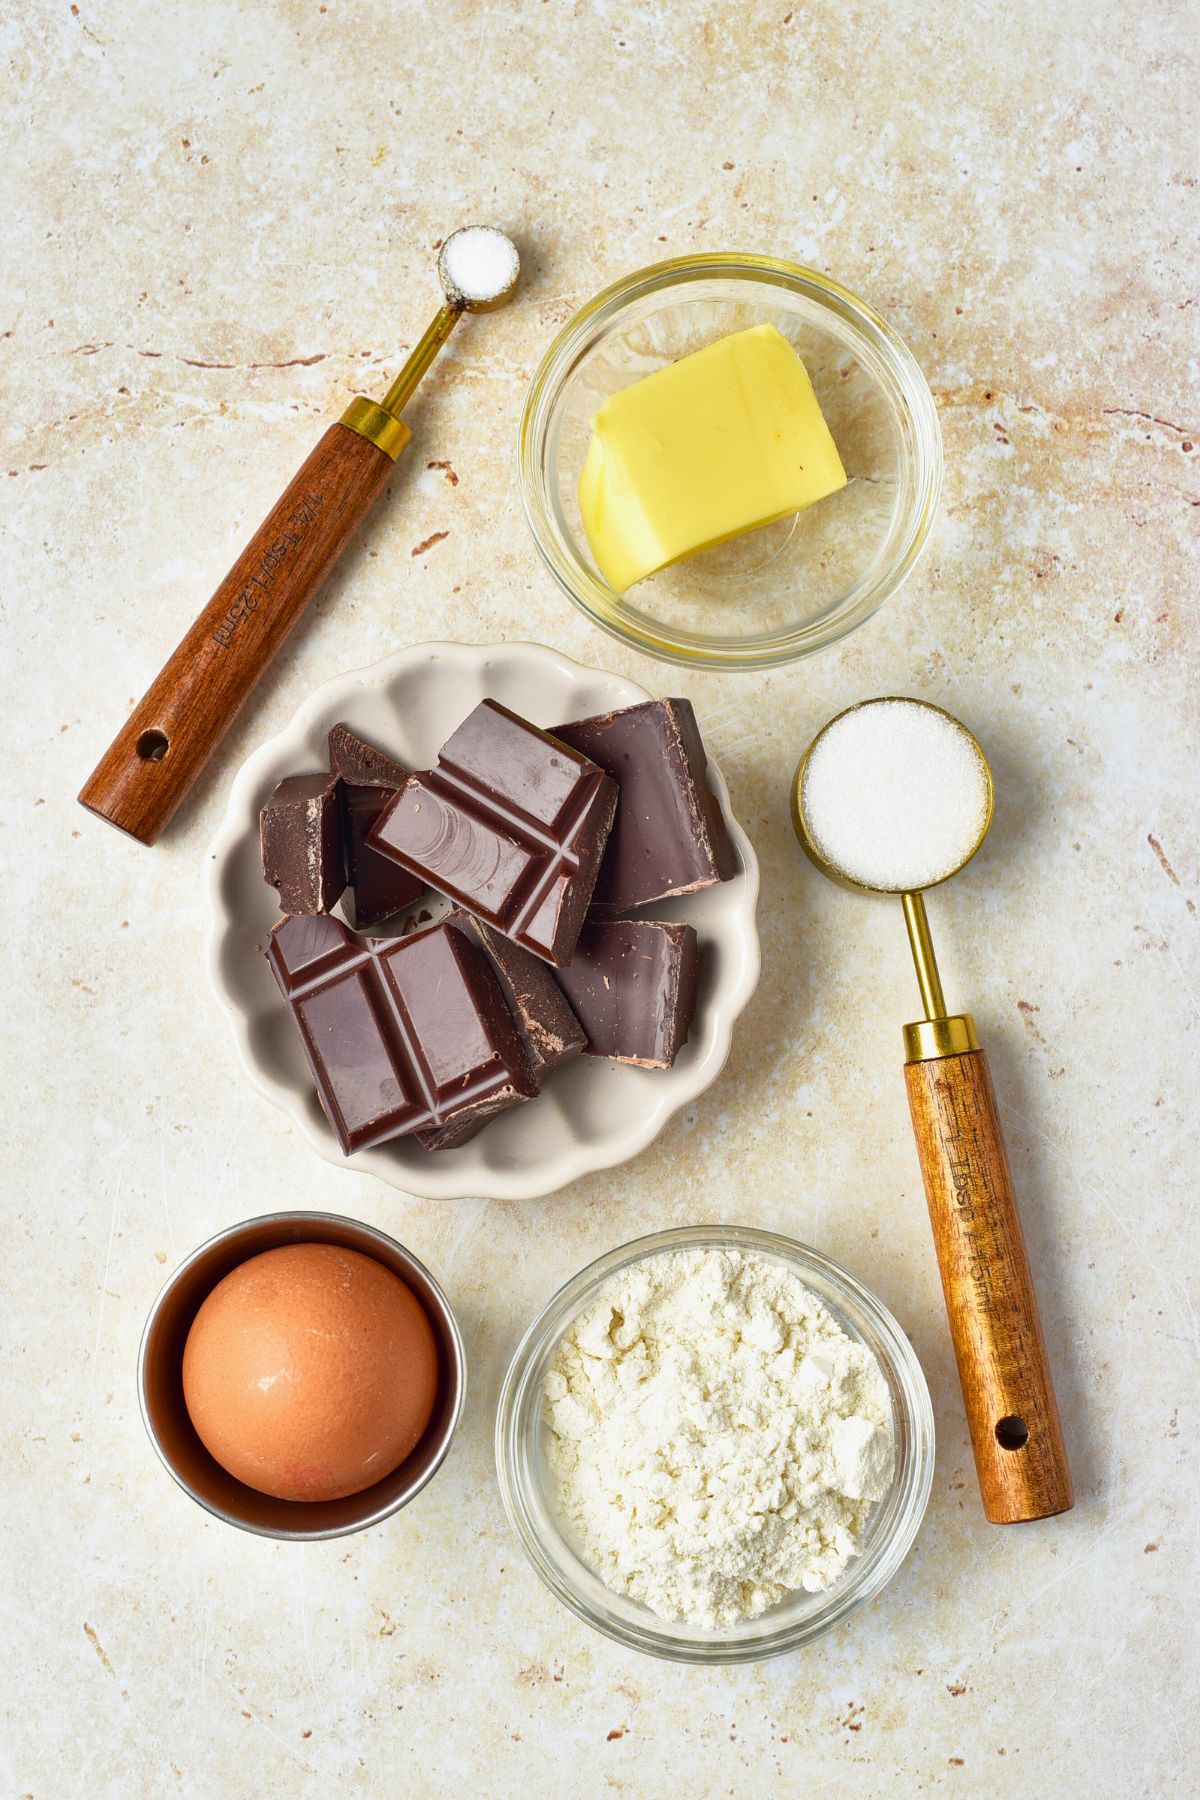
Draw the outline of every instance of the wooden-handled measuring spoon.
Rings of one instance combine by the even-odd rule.
[[[109,747],[78,796],[83,806],[145,844],[153,844],[174,814],[275,655],[350,542],[385,485],[411,434],[400,414],[463,312],[493,311],[510,300],[519,276],[519,257],[511,241],[495,228],[471,225],[446,238],[437,263],[445,301],[381,403],[358,396],[319,441]]]
[[[984,1509],[990,1522],[1009,1523],[1052,1516],[1073,1506],[1073,1492],[1041,1323],[989,1069],[970,1014],[947,1014],[922,892],[957,873],[981,845],[991,822],[994,786],[985,756],[971,733],[949,714],[925,702],[889,697],[862,703],[836,716],[814,739],[797,770],[792,792],[793,823],[801,845],[822,874],[854,890],[901,895],[925,1016],[904,1028],[907,1092]]]

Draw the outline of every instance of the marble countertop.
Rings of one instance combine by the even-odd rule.
[[[1200,970],[1195,557],[1200,516],[1194,35],[1177,3],[757,5],[272,0],[29,0],[5,12],[2,531],[5,707],[4,1305],[0,1308],[4,1685],[0,1783],[13,1796],[632,1796],[1185,1793],[1196,1740],[1196,1033]],[[327,676],[429,637],[530,638],[692,698],[762,860],[764,977],[719,1084],[637,1161],[532,1204],[419,1202],[322,1163],[245,1081],[202,973],[200,865],[239,763]],[[804,1237],[854,1269],[899,1315],[928,1371],[939,1436],[934,1496],[914,1553],[878,1603],[801,1655],[737,1672],[674,1669],[622,1652],[559,1608],[523,1561],[502,1517],[490,1455],[501,1371],[531,1313],[579,1265],[643,1228],[736,1219]],[[946,438],[945,506],[907,589],[840,648],[780,674],[739,677],[662,671],[591,630],[541,569],[516,502],[513,439],[526,382],[552,331],[599,286],[641,263],[699,247],[769,251],[831,271],[894,321],[930,377]],[[401,1236],[446,1284],[464,1326],[472,1375],[464,1426],[439,1479],[385,1529],[300,1548],[256,1540],[209,1520],[166,1477],[142,1432],[133,1377],[141,1323],[169,1268],[219,1227],[283,1204],[348,1211]],[[787,776],[814,727],[841,705],[881,689],[928,695],[966,718],[993,756],[1000,806],[986,853],[931,907],[950,997],[972,1007],[993,1059],[1079,1495],[1071,1515],[1014,1530],[982,1520],[905,1106],[899,1032],[915,1001],[898,914],[824,885],[798,857],[787,820]],[[436,240],[479,215],[517,234],[528,273],[520,305],[455,335],[412,416],[417,440],[383,504],[159,847],[146,852],[82,813],[73,796],[110,736],[317,434],[355,391],[380,391],[431,308]]]

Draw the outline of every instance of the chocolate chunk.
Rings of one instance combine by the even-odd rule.
[[[359,928],[375,924],[412,905],[423,890],[423,884],[406,870],[367,846],[366,837],[390,799],[408,778],[410,771],[353,733],[345,723],[340,722],[331,729],[328,739],[330,774],[335,779],[341,811],[347,878],[350,888],[345,907],[352,924]]]
[[[517,944],[465,912],[456,909],[445,920],[476,943],[488,959],[509,1004],[527,1052],[535,1080],[539,1086],[558,1066],[579,1054],[585,1048],[586,1036],[547,965]]]
[[[404,783],[411,771],[384,752],[357,736],[345,722],[339,722],[330,729],[328,740],[330,774],[344,781],[373,788],[395,791]]]
[[[553,734],[603,768],[619,785],[621,799],[592,899],[593,916],[608,916],[669,896],[691,893],[734,876],[739,864],[722,811],[707,779],[707,758],[690,701],[677,698],[651,701],[552,728]]]
[[[438,1142],[451,1127],[462,1131],[537,1093],[525,1052],[503,993],[486,957],[465,935],[443,924],[399,940],[358,937],[333,917],[287,918],[273,929],[267,957],[298,1028],[322,1104],[345,1155],[409,1133]]]
[[[281,781],[260,812],[260,841],[264,878],[278,890],[281,910],[288,915],[323,914],[336,904],[346,883],[337,799],[331,778],[323,772],[293,776]]]
[[[367,839],[372,846],[538,956],[558,965],[568,962],[583,922],[616,807],[617,785],[590,761],[493,701],[482,701],[444,745],[435,770],[412,776],[388,806]]]
[[[588,1037],[587,1053],[649,1068],[670,1068],[688,1034],[695,1007],[699,943],[694,928],[687,924],[635,921],[591,922],[585,925],[571,964],[555,973]]]

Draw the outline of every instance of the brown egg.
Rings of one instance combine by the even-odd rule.
[[[323,1501],[355,1494],[391,1473],[416,1445],[431,1419],[439,1369],[434,1335],[423,1307],[399,1276],[369,1256],[333,1245],[304,1243],[276,1248],[251,1258],[231,1271],[205,1299],[192,1324],[184,1349],[182,1376],[187,1410],[204,1445],[229,1473],[262,1493],[289,1500]]]

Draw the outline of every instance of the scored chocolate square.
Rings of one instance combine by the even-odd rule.
[[[619,805],[592,899],[592,913],[601,916],[624,912],[662,898],[691,893],[732,877],[738,871],[738,860],[722,810],[707,780],[707,758],[692,706],[685,698],[654,700],[554,727],[553,734],[607,771],[619,783]]]
[[[359,737],[342,721],[333,726],[328,735],[329,768],[339,794],[349,890],[345,905],[352,924],[360,929],[381,922],[414,903],[423,891],[423,883],[392,860],[371,849],[365,839],[394,793],[407,781],[410,771]]]
[[[588,1037],[587,1054],[648,1068],[670,1068],[688,1035],[697,999],[698,939],[694,927],[679,922],[636,921],[590,921],[584,928],[571,964],[555,974]]]
[[[528,1059],[502,990],[483,953],[460,932],[443,924],[401,939],[359,938],[333,917],[317,916],[284,920],[273,929],[267,958],[295,1021],[322,1104],[345,1155],[413,1132],[429,1147],[442,1147],[512,1104],[537,1096]]]
[[[368,844],[538,956],[558,966],[569,960],[582,926],[616,808],[617,784],[586,758],[492,700],[482,701],[443,745],[436,769],[411,776],[368,835]]]

